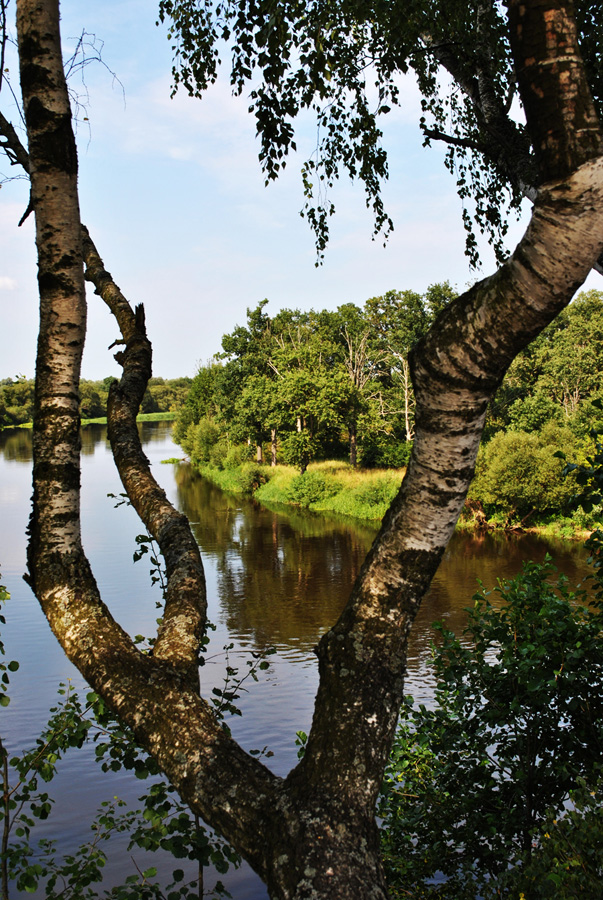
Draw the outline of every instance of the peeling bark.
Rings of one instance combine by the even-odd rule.
[[[411,370],[416,400],[416,435],[408,472],[365,562],[339,621],[321,640],[317,651],[320,681],[306,755],[285,780],[277,777],[230,738],[199,694],[195,659],[205,620],[205,592],[200,555],[186,523],[155,484],[138,441],[135,418],[152,366],[142,307],[133,311],[107,272],[88,234],[81,229],[77,204],[75,152],[61,62],[57,0],[18,0],[18,29],[40,268],[41,311],[34,432],[34,501],[28,559],[31,584],[62,647],[90,684],[132,729],[194,811],[225,836],[267,882],[271,897],[286,900],[385,900],[387,893],[380,864],[374,807],[402,699],[408,632],[460,514],[472,474],[487,406],[511,361],[566,305],[603,249],[603,166],[600,129],[592,119],[569,6],[536,0],[511,3],[510,22],[522,95],[532,93],[526,105],[544,179],[529,228],[509,262],[449,305],[411,356]],[[159,542],[168,567],[168,600],[153,657],[141,654],[103,605],[79,539],[79,444],[77,391],[85,322],[83,258],[87,276],[115,316],[121,331],[123,377],[109,399],[111,445],[125,487],[147,528]]]

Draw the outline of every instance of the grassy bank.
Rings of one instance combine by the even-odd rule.
[[[136,421],[141,422],[174,421],[176,417],[176,413],[172,412],[157,412],[155,413],[142,413],[138,415]],[[107,417],[98,417],[100,418],[84,419],[81,420],[81,425],[86,426],[92,424],[107,424]],[[22,423],[15,425],[11,425],[1,426],[6,430],[18,428],[32,428],[33,422],[28,422]]]
[[[531,533],[546,538],[560,540],[586,540],[596,527],[600,527],[598,522],[593,516],[586,514],[579,508],[573,515],[563,515],[559,512],[532,518],[529,523],[520,524],[516,522],[508,522],[506,516],[493,514],[490,518],[476,517],[467,503],[456,526],[457,530],[469,532],[490,531],[504,531],[508,533]]]
[[[225,491],[252,497],[265,505],[286,504],[321,512],[329,512],[367,520],[380,520],[383,516],[397,492],[404,474],[405,469],[355,469],[344,461],[327,461],[311,464],[303,476],[295,467],[280,465],[275,467],[261,466],[255,463],[245,463],[235,468],[219,469],[209,465],[202,465],[198,467],[202,474]]]
[[[264,505],[285,504],[320,512],[328,512],[370,521],[380,521],[400,487],[405,469],[353,469],[348,463],[341,461],[327,461],[311,464],[302,477],[295,467],[280,465],[274,467],[248,462],[233,468],[219,469],[206,463],[195,467],[206,477],[226,492],[255,498]],[[477,516],[469,503],[462,514],[457,527],[461,530],[472,532],[490,530],[524,531],[555,539],[586,539],[596,524],[580,509],[570,516],[557,514],[537,517],[522,526],[510,524],[500,515],[487,519],[483,515]]]
[[[144,413],[138,414],[136,421],[141,422],[174,421],[176,417],[176,413],[172,412],[156,412],[154,413]],[[107,417],[99,417],[101,418],[87,419],[82,419],[81,423],[82,427],[91,424],[107,424]]]

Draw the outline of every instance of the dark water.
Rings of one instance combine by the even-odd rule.
[[[242,716],[232,718],[232,732],[246,749],[270,748],[274,755],[267,763],[280,775],[296,764],[295,731],[309,729],[317,677],[312,647],[337,618],[377,527],[284,509],[273,511],[225,494],[197,476],[188,465],[161,465],[162,459],[179,455],[167,423],[146,423],[140,426],[146,453],[169,497],[190,519],[205,561],[211,619],[215,625],[202,674],[204,690],[222,683],[227,661],[223,647],[232,642],[228,664],[244,666],[250,651],[276,647],[269,671],[241,697]],[[0,564],[3,582],[10,591],[5,632],[7,658],[21,660],[21,669],[11,678],[11,706],[1,710],[1,732],[12,751],[30,744],[40,730],[59,683],[71,678],[77,688],[83,683],[54,640],[33,596],[21,579],[25,564],[25,537],[31,490],[31,432],[20,430],[0,433]],[[146,560],[132,564],[135,536],[143,530],[132,510],[107,498],[108,493],[120,494],[121,487],[111,459],[104,426],[88,426],[83,433],[82,484],[84,541],[104,599],[117,619],[131,633],[154,634],[157,590],[151,589]],[[454,536],[413,629],[408,662],[408,691],[428,700],[432,686],[427,671],[432,621],[442,619],[459,632],[479,578],[488,589],[499,579],[518,572],[524,559],[542,559],[547,551],[573,582],[585,575],[586,554],[579,544],[541,541],[529,536]],[[56,810],[39,833],[57,839],[60,849],[72,849],[82,841],[101,801],[116,795],[134,803],[141,792],[141,783],[125,774],[103,775],[85,748],[70,755],[49,791],[57,800]],[[262,885],[247,868],[227,875],[226,884],[236,900],[262,900],[266,895]],[[108,881],[133,873],[133,866],[122,840],[109,854]],[[150,862],[135,858],[142,869]]]

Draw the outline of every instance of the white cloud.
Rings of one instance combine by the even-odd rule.
[[[0,276],[0,291],[11,291],[17,289],[17,281],[9,276]]]

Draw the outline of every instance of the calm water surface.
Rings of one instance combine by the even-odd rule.
[[[202,674],[203,690],[222,683],[226,664],[225,645],[231,643],[230,664],[244,667],[250,651],[276,647],[269,671],[241,697],[242,716],[231,720],[233,734],[247,750],[268,747],[275,755],[266,762],[278,774],[285,774],[296,762],[295,731],[309,729],[317,676],[312,650],[321,634],[333,624],[344,604],[354,578],[377,530],[374,526],[283,509],[273,511],[225,494],[200,478],[186,465],[161,465],[161,460],[181,454],[171,441],[168,423],[144,423],[140,427],[143,444],[156,476],[175,505],[188,516],[202,551],[206,570],[210,616],[215,625]],[[4,635],[8,659],[19,659],[22,667],[11,679],[11,706],[1,710],[1,733],[12,751],[29,745],[42,728],[59,683],[71,678],[76,687],[84,687],[82,679],[61,651],[22,576],[25,569],[25,536],[31,491],[31,432],[20,430],[0,433],[0,564],[2,580],[11,593]],[[83,538],[104,599],[114,615],[131,634],[154,634],[158,591],[150,587],[147,561],[132,564],[135,536],[143,530],[133,510],[106,497],[122,490],[109,450],[105,426],[88,426],[83,432],[82,470]],[[432,686],[427,670],[432,621],[442,619],[459,632],[478,579],[488,588],[520,570],[523,559],[542,559],[548,551],[573,582],[586,573],[586,554],[579,544],[540,541],[530,536],[454,536],[413,629],[408,662],[408,691],[428,701]],[[66,759],[49,793],[57,799],[55,811],[39,833],[56,839],[61,849],[72,850],[86,838],[89,825],[100,802],[117,795],[135,804],[142,784],[124,773],[105,775],[91,761],[92,752],[85,748]],[[236,900],[264,900],[267,895],[259,880],[245,867],[223,879]],[[117,842],[106,871],[108,883],[134,871],[124,841]],[[136,861],[142,869],[150,863],[136,855]]]

